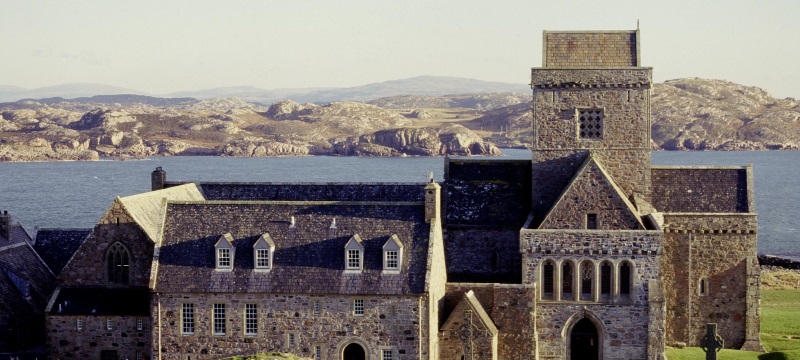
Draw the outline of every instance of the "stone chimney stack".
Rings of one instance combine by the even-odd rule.
[[[151,175],[151,179],[152,191],[164,189],[166,181],[166,173],[161,167],[157,167],[155,171],[153,171]]]
[[[436,219],[441,221],[441,186],[439,185],[431,178],[429,183],[424,187],[425,195],[425,219],[427,223],[430,223],[432,219]]]
[[[12,223],[12,219],[10,215],[7,210],[0,214],[0,233],[7,241],[11,241]]]

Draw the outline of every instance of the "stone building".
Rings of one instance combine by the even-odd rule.
[[[650,101],[653,70],[640,64],[639,31],[543,32],[543,66],[532,70],[533,143],[531,161],[445,159],[445,182],[421,184],[171,183],[161,168],[152,173],[152,192],[116,199],[63,270],[47,311],[48,347],[51,358],[100,358],[207,359],[269,351],[289,352],[313,359],[664,359],[664,344],[682,342],[697,346],[707,322],[716,322],[727,347],[759,350],[759,270],[755,257],[757,240],[751,167],[655,167],[650,164]]]

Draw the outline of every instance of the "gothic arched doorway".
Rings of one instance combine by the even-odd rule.
[[[570,360],[599,360],[599,342],[597,329],[591,320],[587,318],[583,318],[582,320],[578,321],[572,329],[570,336]]]
[[[365,351],[363,347],[356,343],[351,343],[344,348],[343,353],[343,360],[366,360],[366,356]]]

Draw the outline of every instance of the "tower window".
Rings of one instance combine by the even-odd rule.
[[[571,300],[572,295],[573,291],[573,269],[571,263],[566,262],[562,264],[562,293],[563,299],[567,300]]]
[[[601,295],[606,296],[611,295],[611,265],[607,262],[603,262],[600,268],[601,272]]]
[[[543,266],[543,294],[545,298],[551,299],[553,298],[554,288],[554,264],[550,261],[546,261]]]
[[[619,272],[619,291],[620,295],[626,297],[630,297],[631,293],[631,269],[630,265],[626,262],[625,262],[620,265]]]
[[[578,125],[578,134],[581,139],[602,139],[603,135],[603,127],[604,111],[601,109],[577,109]]]
[[[589,213],[591,214],[586,214],[586,229],[597,229],[598,227],[597,214],[593,214]]]

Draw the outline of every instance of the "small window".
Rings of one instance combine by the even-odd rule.
[[[290,347],[294,347],[296,344],[296,334],[294,333],[288,333],[287,336],[287,346]]]
[[[603,133],[604,111],[601,109],[577,109],[578,125],[578,132],[580,139],[584,139],[595,140],[602,139]]]
[[[586,214],[586,229],[597,229],[598,227],[597,214],[589,213],[591,214]]]
[[[258,331],[258,313],[257,304],[245,304],[245,319],[244,317],[245,325],[245,335],[251,335],[249,336],[257,335]]]
[[[573,269],[572,264],[568,262],[564,262],[562,265],[562,299],[567,300],[572,299],[573,287]]]
[[[82,331],[83,329],[83,319],[77,319],[76,322],[76,328],[78,331]]]
[[[256,242],[253,247],[254,249],[254,259],[255,269],[260,270],[267,270],[271,269],[272,265],[272,259],[275,247],[275,243],[271,238],[269,234],[263,234]]]
[[[393,354],[393,350],[389,349],[383,349],[382,352],[381,360],[394,360]]]
[[[136,329],[140,331],[143,330],[143,320],[140,318],[136,320]]]
[[[706,279],[702,277],[699,281],[698,286],[698,291],[699,295],[703,296],[708,295],[708,284]]]
[[[215,303],[213,306],[213,335],[221,336],[226,334],[226,305],[224,304]]]
[[[543,297],[547,299],[552,299],[554,292],[554,265],[552,261],[548,260],[543,265],[542,273],[543,279],[542,278],[543,290]]]
[[[318,301],[314,301],[313,304],[313,314],[316,316],[320,315],[320,302]]]
[[[351,238],[345,245],[345,270],[353,272],[360,272],[363,267],[363,249],[364,251],[363,243],[359,235],[355,233]]]
[[[143,353],[141,350],[137,350],[136,352],[135,350],[135,360],[144,360],[143,355],[142,357]]]
[[[221,236],[215,245],[215,254],[216,270],[232,270],[233,266],[233,260],[234,252],[233,239],[230,233],[227,233]]]
[[[189,303],[183,303],[181,309],[181,329],[183,335],[190,335],[194,333],[194,305]]]
[[[619,273],[619,292],[621,296],[626,297],[630,297],[631,291],[631,267],[627,262],[623,262],[620,266]]]
[[[314,360],[320,360],[322,359],[321,352],[321,346],[315,346],[314,349]]]
[[[611,293],[611,270],[612,268],[610,263],[606,261],[602,263],[600,268],[601,276],[601,285],[600,283],[601,291],[601,296],[609,296]]]
[[[356,316],[363,316],[364,314],[364,300],[362,299],[354,299],[353,304],[353,315]]]
[[[112,330],[113,328],[113,321],[111,319],[107,319],[107,330]]]
[[[384,245],[383,248],[384,260],[383,258],[384,272],[387,273],[399,273],[402,262],[402,254],[403,246],[396,234],[393,234]]]

